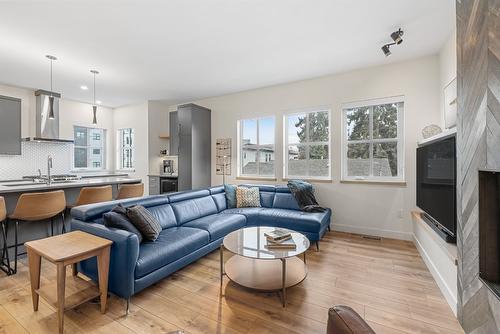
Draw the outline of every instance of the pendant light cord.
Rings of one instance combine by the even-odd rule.
[[[54,60],[50,59],[50,84],[51,90],[50,95],[52,98],[53,94],[53,71],[52,64],[53,66],[53,61]]]
[[[96,74],[94,71],[93,76],[93,95],[94,105],[96,105],[95,90],[95,78]]]

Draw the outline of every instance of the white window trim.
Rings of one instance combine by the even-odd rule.
[[[72,167],[71,172],[100,171],[106,170],[107,164],[107,153],[106,149],[107,145],[107,129],[103,128],[94,127],[90,127],[85,125],[79,125],[73,124],[73,137],[75,132],[75,128],[98,129],[103,131],[103,145],[101,149],[102,153],[101,152],[102,158],[102,166],[97,168],[89,167],[90,166],[84,167],[79,168],[75,167],[74,154],[75,148],[82,148],[84,147],[88,149],[93,147],[91,146],[83,146],[73,145],[73,149],[71,155]],[[88,160],[87,163],[88,165]]]
[[[257,179],[266,180],[275,180],[276,178],[276,128],[277,130],[276,121],[276,115],[265,115],[259,117],[242,119],[237,121],[237,178]],[[241,153],[242,147],[242,135],[241,130],[242,122],[245,121],[253,120],[257,121],[257,141],[259,144],[259,120],[269,118],[274,118],[274,129],[275,133],[274,140],[275,160],[273,174],[271,175],[247,174],[242,174],[242,157]],[[259,166],[257,164],[257,171],[259,170]]]
[[[342,146],[341,155],[342,159],[341,168],[341,181],[356,181],[379,182],[393,183],[396,182],[405,182],[405,135],[404,112],[406,107],[405,96],[395,96],[393,97],[365,100],[357,102],[353,102],[342,104],[341,108],[342,118]],[[397,137],[388,139],[374,139],[350,141],[347,140],[347,122],[346,111],[347,109],[364,107],[385,104],[389,104],[391,103],[403,103],[403,110],[398,110],[398,120]],[[398,177],[362,176],[347,176],[347,146],[348,142],[353,143],[374,143],[393,142],[397,140],[398,160]],[[373,116],[371,113],[370,118],[370,137],[373,130]],[[373,151],[370,144],[370,163],[373,164]],[[370,171],[372,172],[372,167],[370,167]]]
[[[315,180],[332,181],[332,121],[331,108],[326,106],[318,106],[294,111],[283,115],[283,144],[284,142],[283,151],[283,171],[284,179],[292,179],[297,178],[311,180]],[[301,143],[297,145],[303,145],[307,147],[314,145],[328,145],[328,153],[329,157],[328,170],[328,176],[319,176],[297,175],[289,175],[288,170],[288,148],[289,144],[288,139],[288,117],[304,114],[314,113],[317,112],[328,112],[328,122],[329,134],[328,141],[322,142],[313,142]],[[307,148],[306,155],[308,157],[309,150]],[[306,123],[307,130],[310,124]]]
[[[131,127],[124,127],[126,128],[121,128],[117,130],[116,134],[116,138],[117,148],[116,157],[118,164],[117,172],[118,171],[125,171],[134,172],[135,170],[135,156],[136,158],[135,151],[135,129]],[[132,150],[132,167],[130,168],[124,168],[122,165],[122,157],[123,151],[125,148],[126,147],[122,145],[121,137],[122,139],[121,132],[124,130],[129,130],[127,129],[131,129],[133,134],[134,134],[134,141],[133,145],[129,147],[127,146],[126,148],[131,148]]]

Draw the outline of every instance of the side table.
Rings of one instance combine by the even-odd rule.
[[[34,311],[37,311],[40,296],[57,309],[59,333],[63,333],[64,317],[64,312],[95,298],[100,296],[100,307],[101,313],[105,313],[106,308],[110,251],[112,241],[80,231],[74,231],[64,234],[38,240],[30,241],[25,243],[28,256],[33,306]],[[91,282],[79,278],[75,269],[77,262],[97,256],[98,270],[98,287]],[[40,288],[40,281],[41,259],[42,257],[57,266],[57,282]],[[70,290],[71,294],[66,294],[66,267],[69,265],[73,266],[73,274],[72,285]]]

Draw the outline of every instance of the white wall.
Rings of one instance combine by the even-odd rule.
[[[440,73],[438,56],[431,56],[415,60],[324,77],[201,100],[193,102],[212,109],[212,184],[218,184],[222,182],[221,176],[215,175],[215,139],[229,137],[233,138],[232,167],[232,175],[227,178],[229,182],[240,183],[236,178],[236,152],[237,120],[258,116],[275,115],[277,123],[276,138],[276,152],[282,152],[283,146],[282,115],[292,110],[314,106],[329,105],[332,111],[332,183],[315,183],[317,194],[320,204],[333,208],[334,216],[333,220],[335,229],[411,240],[412,236],[410,212],[415,206],[415,152],[417,141],[421,139],[421,129],[431,123],[441,124],[440,101]],[[341,105],[346,102],[394,96],[405,95],[405,164],[406,186],[340,183],[341,131]],[[282,169],[283,159],[281,155],[277,155],[276,159],[278,183],[284,183]],[[175,106],[169,108],[174,111]]]
[[[161,134],[169,135],[169,106],[167,103],[160,101],[148,101],[148,108],[149,136],[149,174],[157,174],[160,172],[160,168],[163,158],[159,156],[161,150],[169,149],[169,140],[158,137]]]
[[[440,108],[442,115],[442,119],[439,125],[444,128],[444,89],[457,75],[457,66],[456,35],[456,31],[455,29],[441,49],[439,53],[440,80]]]
[[[132,177],[142,178],[145,188],[144,194],[149,194],[147,176],[149,171],[148,144],[148,102],[144,102],[144,103],[116,108],[114,109],[113,116],[113,135],[116,139],[118,129],[129,128],[133,128],[135,135],[135,145],[134,143],[135,153],[134,162],[135,166],[134,171],[125,171]],[[113,153],[116,159],[117,152],[116,147]],[[117,163],[116,168],[119,167]]]

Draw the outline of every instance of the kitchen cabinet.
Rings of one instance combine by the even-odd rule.
[[[152,195],[156,195],[160,194],[160,180],[159,176],[149,176],[149,194]]]
[[[21,155],[21,99],[3,96],[0,96],[0,154],[15,155]]]
[[[181,191],[209,187],[211,183],[211,110],[204,107],[193,104],[186,104],[178,106],[177,112],[171,113],[170,121],[171,155],[178,155],[178,189]]]

